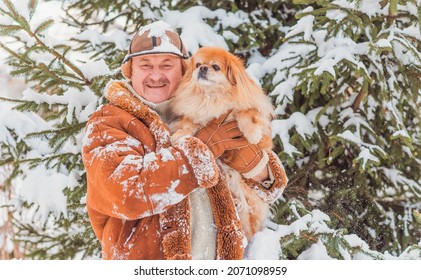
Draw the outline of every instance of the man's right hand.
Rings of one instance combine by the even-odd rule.
[[[248,142],[239,129],[236,121],[232,121],[224,123],[229,114],[229,113],[213,120],[209,123],[203,128],[196,133],[195,137],[199,138],[203,142],[207,145],[212,152],[215,158],[219,157],[226,151],[241,148],[247,146]]]

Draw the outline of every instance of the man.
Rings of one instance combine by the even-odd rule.
[[[83,161],[85,165],[88,185],[87,194],[87,209],[95,233],[102,245],[103,259],[242,259],[246,242],[230,191],[219,171],[216,159],[223,156],[226,151],[247,149],[248,143],[239,130],[235,122],[224,123],[224,117],[214,120],[194,136],[185,137],[175,144],[171,144],[169,131],[165,121],[169,102],[185,70],[187,52],[179,36],[166,23],[159,21],[141,28],[133,38],[126,57],[122,65],[122,73],[128,80],[111,82],[106,89],[106,97],[111,103],[103,106],[92,115],[87,125],[83,145]],[[249,180],[250,187],[264,189],[268,196],[276,197],[281,193],[287,182],[283,168],[278,161],[273,160],[253,180]],[[246,164],[252,164],[249,169],[254,167],[261,156],[261,150],[259,154],[245,155]],[[259,182],[263,179],[268,179],[270,173],[273,178],[267,188]]]

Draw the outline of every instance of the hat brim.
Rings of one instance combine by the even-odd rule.
[[[153,54],[168,54],[177,56],[183,59],[187,59],[190,58],[186,55],[185,55],[178,53],[165,51],[159,52],[161,51],[144,51],[140,52],[129,54],[126,55],[122,63],[124,63],[128,61],[132,58],[134,57],[146,55]]]

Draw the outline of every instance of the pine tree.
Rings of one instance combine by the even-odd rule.
[[[271,82],[275,87],[271,94],[276,97],[277,111],[280,117],[279,123],[278,142],[283,149],[282,159],[296,168],[291,178],[290,190],[295,188],[303,199],[335,218],[334,227],[343,227],[367,241],[374,249],[399,254],[409,245],[418,242],[420,238],[420,228],[415,225],[411,211],[420,207],[421,182],[420,157],[420,74],[421,66],[419,17],[420,19],[420,1],[297,1],[297,4],[312,4],[297,14],[298,21],[289,31],[275,59],[286,61],[277,66],[277,72]],[[293,48],[293,53],[285,53]]]
[[[5,178],[0,177],[1,190],[20,199],[7,199],[6,205],[17,243],[27,259],[74,259],[100,257],[100,248],[89,224],[85,208],[86,180],[80,152],[83,129],[90,114],[105,101],[101,94],[107,81],[123,78],[118,70],[131,37],[140,26],[161,18],[178,30],[191,53],[203,45],[217,44],[242,57],[251,73],[273,99],[277,115],[273,123],[276,149],[288,172],[290,183],[283,197],[274,208],[273,221],[281,225],[273,229],[278,233],[282,248],[281,258],[305,258],[313,251],[322,248],[330,258],[341,259],[363,258],[384,259],[390,255],[403,258],[421,258],[421,232],[419,220],[421,188],[420,134],[421,68],[420,1],[376,0],[213,1],[128,1],[63,1],[63,23],[48,19],[38,23],[33,20],[38,0],[18,1],[0,0],[0,47],[10,55],[6,63],[12,68],[11,75],[23,77],[29,86],[21,99],[0,98],[14,105],[14,109],[0,103],[0,108],[15,120],[0,122],[1,167]],[[64,23],[74,31],[65,39],[55,40],[48,31],[56,25]],[[51,194],[47,200],[42,193]],[[197,20],[192,29],[192,19]]]
[[[12,122],[6,122],[1,149],[2,157],[0,165],[4,165],[11,169],[10,175],[4,184],[14,195],[19,196],[24,200],[9,201],[13,215],[12,221],[16,232],[16,241],[20,243],[27,258],[50,259],[84,258],[88,256],[99,254],[99,246],[89,226],[83,200],[86,192],[86,185],[80,151],[82,132],[88,116],[96,108],[98,97],[102,94],[96,89],[105,82],[106,75],[98,78],[89,78],[83,72],[83,65],[78,66],[71,56],[73,43],[58,42],[46,35],[46,31],[55,23],[50,18],[36,25],[31,22],[38,1],[29,1],[24,5],[16,6],[10,1],[3,1],[0,11],[6,20],[1,26],[1,34],[9,39],[8,44],[0,43],[0,47],[9,53],[8,63],[13,68],[11,75],[24,77],[27,83],[34,85],[24,91],[22,100],[0,99],[16,103],[15,111],[9,112]],[[24,125],[24,129],[13,127],[16,120]],[[28,113],[18,113],[19,110]]]

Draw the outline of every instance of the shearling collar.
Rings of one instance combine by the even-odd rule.
[[[130,82],[131,81],[127,82],[124,82],[124,86],[137,98],[145,104],[150,108],[157,112],[164,122],[167,122],[168,118],[167,117],[168,109],[171,103],[171,99],[169,99],[160,103],[155,103],[147,100],[137,93]]]
[[[123,109],[144,122],[148,126],[156,141],[157,147],[162,148],[168,148],[170,145],[170,133],[168,127],[157,113],[139,99],[134,96],[134,90],[128,82],[122,81],[113,81],[109,83],[108,82],[105,96],[109,102]]]
[[[133,115],[139,115],[138,117],[149,122],[150,121],[157,121],[159,118],[158,114],[153,110],[146,104],[140,100],[139,96],[128,81],[120,80],[114,80],[107,84],[105,92],[106,92],[105,96],[108,101],[124,109],[128,108],[127,109],[128,112],[133,112]],[[123,108],[123,106],[127,108]]]

